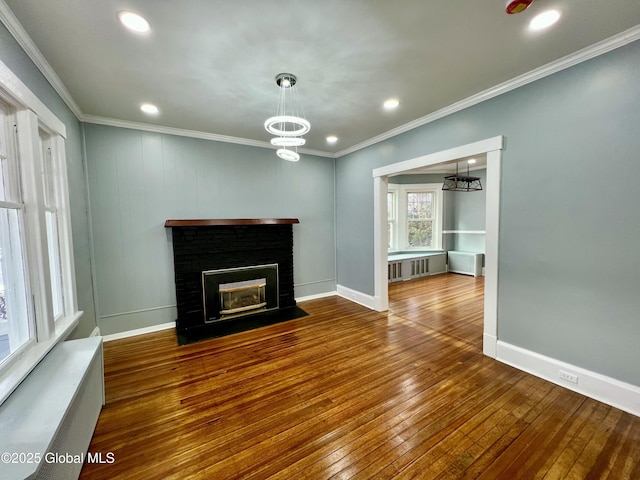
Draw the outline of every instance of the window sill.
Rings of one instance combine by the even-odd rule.
[[[21,356],[12,361],[10,366],[0,377],[0,406],[4,402],[15,389],[28,375],[35,367],[51,350],[57,344],[65,340],[72,331],[78,324],[80,318],[84,313],[80,311],[70,316],[61,318],[55,325],[55,332],[52,338],[45,341],[36,343],[21,354]]]
[[[407,253],[425,253],[432,254],[445,253],[443,249],[439,248],[435,248],[413,247],[405,247],[407,248],[391,251],[388,252],[388,255],[402,254]]]

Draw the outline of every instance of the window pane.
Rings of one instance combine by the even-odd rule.
[[[57,318],[63,314],[63,303],[60,259],[58,233],[57,224],[57,216],[55,212],[47,211],[45,213],[47,234],[47,238],[50,272],[54,319]]]
[[[14,209],[0,209],[0,363],[30,339],[30,324],[27,311],[27,300],[20,223],[19,218],[19,211]]]
[[[425,221],[408,221],[408,241],[410,246],[417,247],[431,247],[433,242],[432,221],[429,220]]]
[[[431,192],[422,192],[420,193],[407,193],[408,218],[412,220],[415,219],[433,219],[433,202],[434,194]]]
[[[387,195],[387,206],[388,220],[392,220],[395,216],[394,199],[394,193],[392,192],[388,192]]]

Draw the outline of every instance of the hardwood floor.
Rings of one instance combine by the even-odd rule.
[[[114,454],[114,464],[85,464],[82,479],[350,479],[449,479],[468,478],[491,479],[640,479],[640,419],[631,415],[522,372],[482,355],[483,280],[451,273],[390,286],[390,313],[380,314],[335,296],[299,304],[311,315],[304,318],[178,348],[173,330],[105,343],[106,400],[89,451]]]

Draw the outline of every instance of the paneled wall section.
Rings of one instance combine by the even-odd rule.
[[[335,291],[334,159],[303,155],[297,164],[278,159],[272,150],[105,126],[86,124],[85,128],[98,304],[100,328],[103,335],[172,322],[176,317],[171,231],[163,227],[166,219],[220,218],[300,218],[300,223],[294,230],[294,269],[296,297]]]

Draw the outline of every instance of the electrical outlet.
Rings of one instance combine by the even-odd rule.
[[[577,384],[578,382],[578,376],[574,374],[561,370],[559,370],[559,379],[565,380],[572,383]]]

